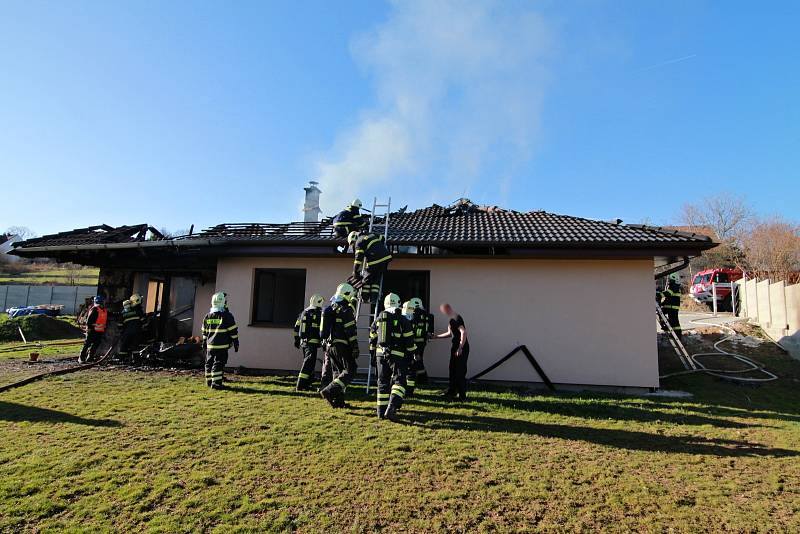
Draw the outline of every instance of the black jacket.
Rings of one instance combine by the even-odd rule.
[[[238,327],[232,314],[228,310],[209,312],[203,319],[202,328],[202,335],[207,344],[207,349],[228,349],[239,344],[238,337]]]
[[[322,341],[329,341],[333,344],[347,345],[357,348],[358,344],[357,336],[356,321],[353,309],[346,301],[335,302],[323,309],[320,330],[320,337]]]
[[[366,261],[366,270],[379,264],[387,263],[392,260],[392,256],[385,243],[384,236],[370,233],[360,236],[356,242],[355,249],[354,272],[359,272],[363,263]]]
[[[311,346],[318,346],[320,343],[320,328],[322,309],[315,307],[310,307],[303,310],[298,317],[294,327],[294,335],[296,344],[303,344]]]
[[[384,310],[378,315],[370,329],[370,350],[375,351],[378,356],[387,357],[387,356],[404,358],[413,356],[417,348],[415,342],[412,321],[408,320],[397,308],[391,311]]]

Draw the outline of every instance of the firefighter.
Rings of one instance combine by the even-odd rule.
[[[334,218],[333,225],[336,236],[343,239],[348,237],[351,232],[360,230],[366,228],[369,219],[365,214],[361,214],[362,202],[356,198],[343,210]]]
[[[415,388],[419,384],[427,383],[427,374],[424,365],[424,353],[428,339],[434,331],[434,316],[425,310],[421,299],[416,297],[409,301],[410,305],[413,309],[413,314],[412,323],[414,331],[414,341],[416,346],[416,350],[409,368],[407,395],[409,398],[413,393]]]
[[[370,329],[370,350],[376,352],[378,386],[377,391],[377,416],[382,419],[396,420],[396,414],[402,405],[407,389],[407,377],[409,362],[416,349],[413,338],[412,322],[401,312],[399,296],[391,292],[384,298],[384,310],[379,313]],[[410,316],[413,310],[406,306]]]
[[[347,386],[353,379],[357,371],[356,361],[359,355],[356,324],[356,319],[350,303],[354,296],[356,290],[348,283],[343,283],[338,286],[332,303],[324,309],[322,313],[320,337],[326,346],[326,355],[329,367],[332,371],[331,382],[320,390],[320,395],[334,408],[347,407],[344,400]],[[323,375],[325,370],[323,365]]]
[[[123,301],[123,308],[121,317],[122,323],[122,331],[120,339],[120,346],[118,354],[120,360],[124,362],[133,363],[132,354],[138,349],[141,337],[143,316],[141,312],[141,306],[134,305],[134,298],[139,295],[133,295],[131,299]]]
[[[666,287],[663,292],[657,292],[657,301],[667,318],[670,325],[678,337],[682,338],[682,330],[679,319],[679,312],[681,299],[680,284],[680,278],[677,272],[669,275]]]
[[[218,292],[212,296],[210,312],[204,317],[202,324],[202,333],[207,353],[206,354],[205,372],[206,384],[213,389],[223,389],[224,368],[227,362],[229,350],[232,346],[237,353],[239,349],[239,342],[238,327],[234,318],[227,307],[227,300],[225,292]]]
[[[107,310],[104,304],[104,298],[99,295],[93,298],[93,304],[87,316],[86,325],[86,336],[85,341],[78,359],[78,363],[85,363],[94,358],[99,347],[102,341],[106,330],[108,318]]]
[[[325,299],[319,294],[315,294],[310,297],[309,307],[301,312],[295,324],[294,331],[294,348],[301,348],[303,355],[303,361],[299,373],[296,387],[296,391],[310,391],[317,359],[317,352],[320,345],[320,327],[322,306]]]
[[[361,293],[363,302],[376,303],[379,295],[383,275],[388,270],[388,266],[392,259],[392,255],[387,247],[383,236],[371,233],[359,233],[354,231],[349,234],[348,243],[355,246],[355,255],[352,279],[361,283]],[[362,280],[362,265],[364,269]]]

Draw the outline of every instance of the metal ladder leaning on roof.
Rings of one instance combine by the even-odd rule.
[[[358,376],[366,372],[366,381],[358,378],[353,383],[366,385],[366,394],[369,395],[373,377],[373,367],[370,360],[369,347],[369,332],[382,302],[383,288],[383,277],[380,283],[380,288],[374,310],[368,303],[364,303],[362,299],[362,288],[358,288],[358,299],[355,313],[359,348],[359,362],[366,360],[366,365],[358,367],[357,372]],[[369,233],[380,233],[383,237],[388,244],[388,235],[391,207],[391,196],[385,204],[379,204],[377,197],[374,197],[368,229]],[[362,280],[366,267],[366,260],[361,267]],[[384,211],[377,213],[379,209]]]
[[[669,342],[682,364],[686,370],[697,370],[697,366],[692,358],[670,324],[660,306],[656,302],[656,306],[658,322],[662,330],[667,336]]]

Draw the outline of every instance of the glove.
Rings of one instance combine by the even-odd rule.
[[[294,338],[294,347],[296,348],[300,348],[300,339],[298,338]]]
[[[237,339],[235,342],[234,340],[234,351],[238,353],[239,347],[239,343]]]

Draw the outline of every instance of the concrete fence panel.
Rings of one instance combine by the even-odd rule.
[[[83,303],[85,298],[97,295],[97,288],[93,286],[67,286],[19,285],[0,285],[0,310],[4,311],[8,308],[41,305],[64,305],[63,313],[68,315],[75,314],[79,306]]]
[[[769,291],[770,281],[768,280],[758,281],[756,285],[757,303],[757,315],[758,321],[763,327],[767,328],[771,326],[771,307],[769,299],[770,295]]]
[[[745,290],[746,300],[746,306],[747,312],[746,317],[755,321],[758,322],[758,304],[757,281],[755,279],[747,281]]]

